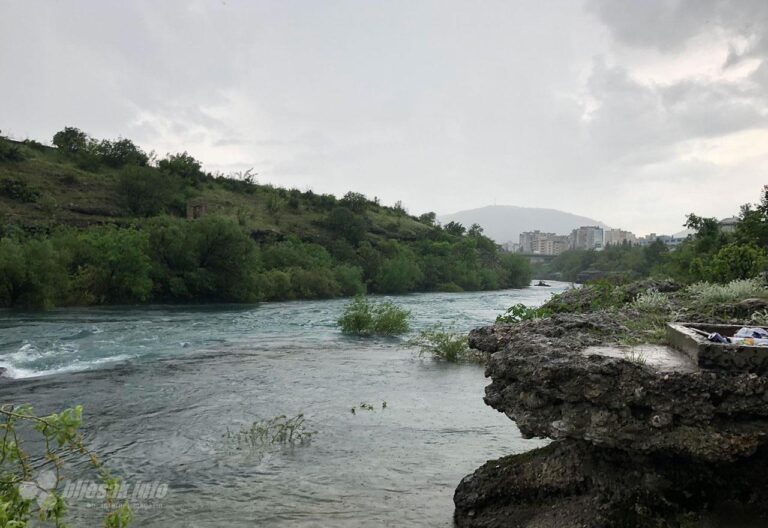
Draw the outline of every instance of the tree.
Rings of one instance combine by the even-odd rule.
[[[442,230],[452,235],[457,236],[463,236],[466,230],[464,226],[460,223],[453,221],[446,223]]]
[[[471,237],[480,237],[483,233],[483,229],[479,224],[475,223],[473,223],[467,232],[467,235]]]
[[[356,245],[365,238],[367,227],[365,219],[356,214],[346,207],[337,207],[332,210],[327,219],[326,224],[329,230],[345,239],[352,245]]]
[[[64,129],[56,133],[53,137],[53,143],[58,149],[66,154],[71,155],[86,150],[89,143],[89,136],[78,128],[72,127],[65,127]]]
[[[149,167],[125,166],[119,176],[117,187],[118,198],[121,205],[132,213],[139,216],[153,216],[168,210],[174,199],[179,186],[173,178],[165,175]]]
[[[436,220],[436,213],[432,212],[428,212],[423,214],[418,217],[419,222],[431,227],[435,226]]]
[[[765,251],[754,246],[730,244],[720,249],[704,266],[704,274],[710,281],[725,283],[735,280],[753,278],[765,269],[768,258]]]
[[[346,207],[356,213],[361,213],[365,211],[368,201],[366,197],[362,194],[349,191],[345,194],[343,198],[339,201],[341,205]]]
[[[158,162],[158,168],[161,172],[190,180],[196,180],[203,176],[201,163],[185,151],[182,153],[173,155],[169,154],[163,159]]]
[[[414,290],[416,286],[423,278],[423,274],[418,263],[415,260],[408,258],[407,254],[402,253],[394,257],[386,259],[382,262],[381,267],[376,277],[375,283],[376,291],[383,293],[403,293]]]
[[[103,140],[98,144],[97,152],[104,164],[114,168],[119,168],[126,165],[145,166],[149,163],[149,156],[141,149],[134,144],[131,140],[123,138],[119,138],[115,141]]]

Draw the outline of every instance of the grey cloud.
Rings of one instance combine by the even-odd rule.
[[[206,1],[123,2],[30,0],[3,4],[0,28],[0,99],[14,103],[3,108],[1,129],[45,140],[65,125],[76,125],[99,137],[127,136],[161,153],[185,150],[202,160],[208,170],[256,169],[261,181],[340,194],[353,189],[390,203],[402,199],[411,211],[445,212],[496,203],[554,207],[603,218],[608,224],[660,231],[681,215],[679,202],[665,196],[643,206],[643,217],[628,216],[637,206],[632,182],[685,181],[699,169],[707,186],[728,169],[678,160],[678,145],[695,138],[712,138],[764,126],[768,73],[765,64],[740,83],[712,82],[694,78],[650,84],[638,81],[632,60],[617,59],[625,47],[651,48],[664,57],[682,53],[695,36],[711,33],[734,39],[728,68],[766,56],[763,2],[711,0],[586,1],[590,12],[573,0],[532,1],[394,0],[390,2]],[[724,217],[736,209],[743,195],[719,202]],[[763,166],[754,163],[739,180],[750,185]],[[585,98],[597,105],[584,107]]]
[[[631,46],[655,48],[664,51],[675,51],[684,46],[691,38],[706,33],[721,31],[732,37],[759,38],[763,35],[768,19],[768,2],[760,0],[589,0],[587,4],[589,10],[596,14],[617,40]]]

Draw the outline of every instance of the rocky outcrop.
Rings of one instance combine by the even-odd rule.
[[[491,354],[486,373],[492,380],[486,389],[485,402],[515,421],[524,437],[546,437],[555,441],[547,447],[487,463],[462,481],[455,494],[457,525],[472,527],[538,527],[681,526],[683,522],[734,504],[761,509],[768,487],[768,378],[746,372],[701,369],[680,353],[664,346],[623,347],[616,344],[629,321],[603,312],[585,314],[558,314],[550,318],[478,329],[469,334],[471,346]]]

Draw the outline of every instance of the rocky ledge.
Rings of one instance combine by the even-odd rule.
[[[486,390],[485,402],[515,421],[524,437],[546,437],[554,441],[547,447],[489,462],[461,482],[455,493],[456,524],[463,527],[508,527],[722,526],[705,519],[733,509],[760,516],[768,505],[768,378],[745,372],[702,370],[676,350],[661,345],[621,346],[619,337],[627,332],[627,320],[605,311],[583,314],[558,314],[544,319],[477,329],[470,334],[470,346],[491,354],[486,373],[493,380]]]

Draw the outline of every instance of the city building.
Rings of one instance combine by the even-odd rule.
[[[604,231],[604,246],[615,245],[622,245],[626,244],[631,245],[636,245],[638,242],[636,235],[634,233],[620,229],[609,229]]]
[[[719,221],[720,230],[724,233],[733,233],[736,229],[736,227],[739,221],[739,217],[729,217]]]
[[[604,246],[604,233],[602,228],[598,226],[583,226],[573,230],[570,236],[570,249],[602,249]]]
[[[672,236],[670,235],[659,235],[652,233],[644,237],[639,238],[637,242],[642,246],[647,246],[657,241],[661,241],[663,243],[671,249],[675,248],[681,244],[686,238]]]
[[[530,232],[525,232],[520,234],[519,251],[528,254],[557,255],[569,249],[570,245],[569,237],[555,234],[556,233],[544,233],[537,230]]]

